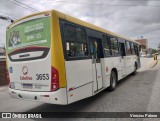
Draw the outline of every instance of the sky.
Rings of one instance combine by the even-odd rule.
[[[43,11],[51,9],[54,9],[70,15],[98,26],[111,31],[122,35],[133,39],[138,39],[142,37],[148,39],[148,43],[151,48],[157,49],[158,45],[160,42],[160,0],[37,0],[0,0],[0,15],[6,16],[14,18],[20,18],[25,16],[31,14],[35,13],[36,11],[32,9],[32,11],[29,7],[31,7],[37,10],[38,11]],[[10,23],[10,21],[5,21],[0,19],[0,46],[1,46],[6,43],[5,42],[6,32],[6,28]],[[28,8],[24,5],[17,3],[19,2],[23,3],[25,4],[29,6]]]

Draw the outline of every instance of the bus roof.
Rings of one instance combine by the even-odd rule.
[[[105,29],[92,24],[76,18],[69,15],[63,13],[56,10],[49,10],[47,11],[40,12],[33,14],[29,15],[17,20],[18,21],[13,22],[12,24],[7,27],[8,28],[12,25],[18,22],[19,21],[23,20],[30,17],[37,15],[51,12],[55,13],[57,17],[71,22],[77,24],[81,25],[94,30],[108,34],[114,36],[130,41],[138,44],[139,46],[140,44],[134,40],[131,39],[127,37],[121,36],[123,35],[117,34],[115,33]]]

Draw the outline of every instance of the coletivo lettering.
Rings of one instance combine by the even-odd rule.
[[[26,76],[20,76],[20,80],[32,80],[32,77]]]

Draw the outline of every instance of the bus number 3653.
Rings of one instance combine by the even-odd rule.
[[[37,79],[36,77],[36,79],[39,80],[49,80],[49,74],[36,74]]]

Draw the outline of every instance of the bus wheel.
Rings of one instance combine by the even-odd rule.
[[[117,83],[117,77],[115,72],[113,71],[112,70],[110,77],[110,83],[109,90],[111,91],[115,90]]]

